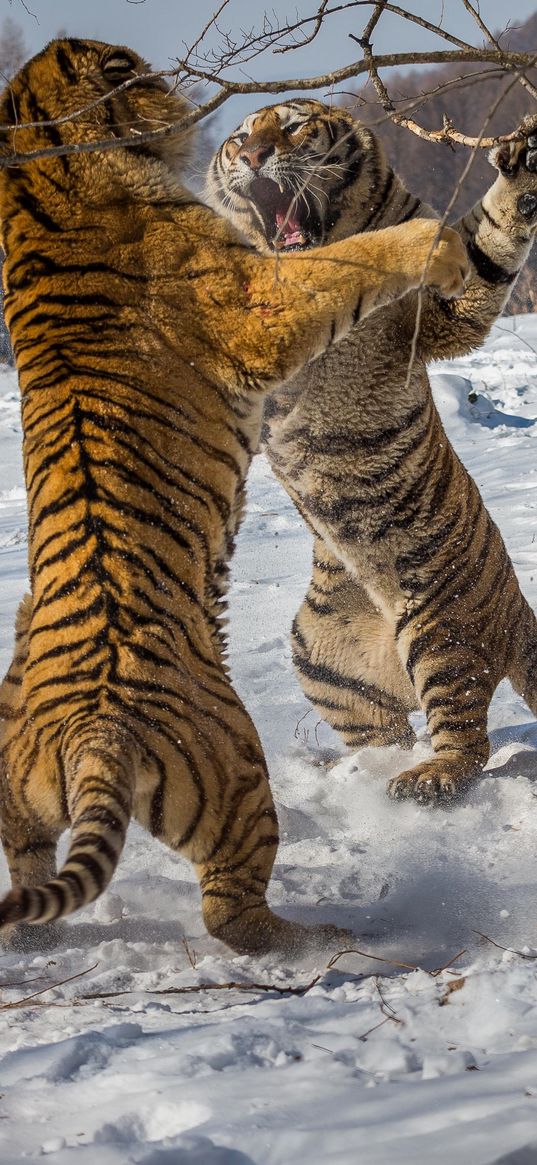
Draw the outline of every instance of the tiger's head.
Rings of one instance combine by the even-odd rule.
[[[309,99],[294,99],[287,102],[265,107],[249,115],[213,156],[209,169],[206,191],[211,206],[225,214],[244,235],[262,251],[305,249],[344,237],[361,229],[366,222],[372,195],[384,178],[387,167],[381,145],[367,127],[354,120],[348,111]]]
[[[174,171],[185,152],[185,133],[173,131],[186,109],[185,100],[171,90],[164,80],[151,72],[148,64],[129,48],[73,38],[63,38],[51,42],[25,65],[6,88],[0,100],[0,156],[7,162],[13,154],[30,154],[58,147],[121,139],[131,142],[147,130],[166,130],[161,138],[121,150],[107,150],[106,156],[123,153],[125,166],[129,153],[157,161]],[[91,197],[93,183],[99,181],[97,161],[91,162],[91,170],[83,163],[96,154],[77,152],[58,157],[48,155],[31,163],[30,169],[35,177],[36,171],[54,173],[57,179],[62,169],[64,180],[68,169],[72,183],[77,174],[88,183],[86,194]],[[2,171],[10,177],[20,173],[20,167],[10,166]],[[105,159],[105,150],[98,158]]]

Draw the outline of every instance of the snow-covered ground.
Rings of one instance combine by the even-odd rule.
[[[292,966],[273,959],[234,958],[203,932],[197,886],[190,867],[133,826],[111,890],[58,932],[58,945],[45,953],[0,953],[0,1162],[5,1165],[44,1155],[61,1165],[358,1165],[536,1165],[537,1154],[537,723],[506,682],[498,689],[490,713],[492,752],[487,773],[460,807],[436,810],[387,800],[385,782],[409,761],[397,747],[344,754],[336,737],[308,706],[293,676],[287,633],[309,576],[310,541],[301,521],[260,457],[251,470],[248,511],[235,560],[231,608],[231,644],[234,679],[258,726],[266,750],[281,821],[282,841],[271,889],[272,906],[303,921],[332,919],[359,934],[360,954],[345,955],[327,968],[326,957]],[[434,369],[435,393],[451,436],[501,528],[525,594],[537,610],[537,316],[502,321],[481,353]],[[8,666],[16,605],[24,590],[26,570],[25,514],[16,378],[0,369],[0,668]],[[422,716],[417,716],[416,761],[429,750]],[[7,889],[8,875],[1,859],[0,893]]]

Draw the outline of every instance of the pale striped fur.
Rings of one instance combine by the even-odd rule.
[[[407,713],[419,706],[426,712],[435,757],[402,773],[390,784],[392,795],[427,801],[453,798],[481,770],[488,757],[487,708],[498,682],[506,675],[537,714],[537,623],[520,590],[500,534],[484,507],[478,491],[446,437],[430,391],[425,362],[466,353],[481,342],[503,308],[533,241],[537,219],[537,121],[526,121],[519,139],[496,150],[490,158],[500,173],[481,201],[456,224],[472,265],[464,296],[449,303],[431,291],[424,294],[415,357],[409,373],[418,299],[414,292],[358,324],[338,348],[325,354],[270,398],[266,410],[265,446],[273,468],[316,535],[311,585],[293,625],[293,655],[300,681],[313,704],[349,746],[414,742]],[[214,156],[208,175],[209,197],[261,252],[330,243],[355,231],[368,232],[434,215],[433,210],[405,188],[388,163],[378,138],[346,111],[307,99],[267,107],[250,115]]]

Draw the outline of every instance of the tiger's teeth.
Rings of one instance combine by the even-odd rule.
[[[279,182],[277,183],[281,194],[283,195],[285,193],[285,189],[283,183],[281,182]]]

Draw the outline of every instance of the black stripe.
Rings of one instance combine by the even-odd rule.
[[[18,195],[19,209],[28,213],[38,224],[51,233],[56,233],[63,230],[62,225],[57,223],[42,207],[35,196],[27,190],[20,187]]]
[[[491,224],[496,230],[503,232],[503,228],[493,217],[483,204],[481,202],[481,208],[483,215]]]
[[[516,278],[519,271],[509,272],[489,257],[481,248],[475,239],[470,239],[467,245],[468,254],[479,277],[489,284],[511,284]]]
[[[89,874],[98,890],[102,892],[107,883],[107,874],[103,867],[93,855],[83,851],[79,852],[75,845],[75,849],[69,853],[67,864],[70,866],[75,865],[82,868],[85,872]],[[60,872],[59,879],[63,878],[64,874]]]
[[[415,215],[417,210],[421,208],[422,205],[421,200],[416,197],[409,194],[407,197],[407,203],[404,205],[408,205],[408,199],[410,199],[409,209],[402,216],[397,218],[397,225],[401,225],[407,222]]]
[[[65,75],[69,82],[74,83],[78,81],[78,75],[76,70],[73,65],[69,56],[62,44],[61,43],[56,46],[56,56],[59,68],[64,75]]]
[[[65,911],[67,903],[67,891],[65,886],[61,882],[55,881],[53,888],[53,893],[56,900],[56,906],[52,915],[50,912],[50,907],[47,912],[49,916],[49,921],[53,921],[61,916]]]
[[[79,834],[77,831],[76,840],[77,857],[70,855],[69,860],[78,860],[78,850],[80,846],[86,853],[86,846],[91,851],[107,858],[111,865],[115,868],[119,858],[119,850],[116,850],[102,834],[93,833]],[[123,835],[123,828],[121,832]]]
[[[304,601],[307,606],[318,615],[329,615],[334,613],[334,607],[328,603],[319,603],[312,598],[310,594],[307,594]]]
[[[313,664],[310,660],[293,653],[293,661],[298,671],[308,679],[321,684],[329,684],[339,689],[355,693],[368,702],[373,703],[383,708],[400,707],[399,702],[379,688],[362,680],[348,677],[336,672],[324,664]],[[325,707],[330,706],[321,694],[319,700]],[[311,702],[317,702],[317,696]]]
[[[19,857],[36,854],[45,850],[55,849],[55,843],[49,839],[43,840],[36,839],[26,845],[14,848],[14,853],[16,857]]]
[[[391,195],[396,181],[396,177],[393,171],[389,168],[383,190],[379,194],[378,199],[371,209],[369,216],[361,227],[362,232],[370,229],[377,215],[386,205]]]

